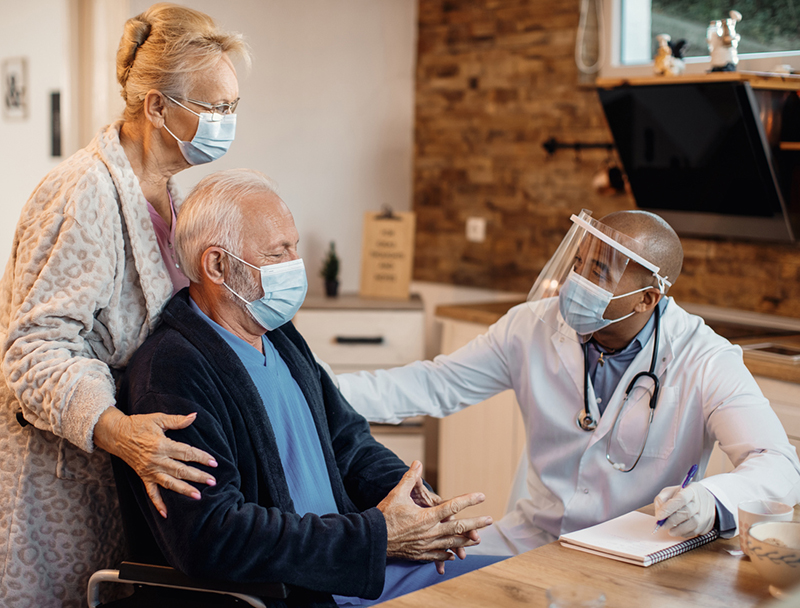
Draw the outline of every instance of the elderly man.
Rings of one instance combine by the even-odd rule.
[[[192,576],[244,582],[282,582],[291,586],[290,604],[332,604],[332,594],[339,605],[370,605],[358,598],[385,600],[443,579],[444,562],[478,541],[477,530],[491,523],[490,518],[450,519],[459,511],[484,499],[479,493],[442,501],[423,484],[419,462],[408,469],[393,453],[372,439],[367,422],[346,403],[327,375],[318,368],[309,349],[290,321],[306,296],[306,275],[297,251],[298,235],[291,213],[264,176],[254,171],[236,170],[212,174],[201,181],[183,204],[176,229],[176,248],[180,265],[192,284],[175,296],[163,312],[161,327],[143,345],[128,366],[120,392],[120,407],[129,414],[162,412],[197,415],[190,427],[169,434],[214,456],[216,485],[199,487],[194,500],[170,491],[164,495],[170,517],[164,518],[149,501],[139,478],[126,468],[123,486],[133,493],[142,518],[128,517],[129,535],[137,557],[166,562]],[[447,566],[447,578],[498,560],[491,558],[470,557]]]
[[[527,438],[527,495],[519,497],[514,510],[482,535],[483,541],[475,550],[498,554],[518,553],[554,540],[561,534],[593,525],[655,501],[657,516],[674,536],[691,536],[717,529],[724,537],[736,534],[737,503],[750,499],[776,499],[795,504],[800,473],[797,453],[742,359],[742,352],[664,294],[681,272],[683,253],[679,238],[665,221],[652,213],[625,210],[596,221],[586,213],[572,217],[573,227],[536,281],[527,302],[512,309],[484,334],[450,355],[392,370],[338,376],[341,392],[367,419],[390,422],[411,414],[447,415],[508,389],[514,390],[523,416]],[[731,473],[702,478],[716,441],[736,467]],[[700,472],[693,484],[688,477],[695,464]]]

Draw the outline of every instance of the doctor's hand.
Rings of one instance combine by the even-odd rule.
[[[668,530],[671,536],[691,537],[704,534],[712,530],[716,516],[716,503],[714,495],[700,483],[690,483],[686,488],[682,489],[678,486],[671,486],[664,489],[658,494],[654,501],[655,509],[655,516],[657,520],[667,519],[662,526]]]
[[[451,518],[467,507],[479,504],[486,498],[480,493],[467,494],[444,501],[425,487],[421,482],[421,464],[416,460],[398,484],[377,507],[384,515],[387,527],[387,556],[415,560],[444,562],[455,558],[452,552],[479,543],[476,530],[492,524],[491,516],[455,520]],[[443,573],[443,563],[437,565],[437,570]],[[422,506],[417,501],[427,503]]]

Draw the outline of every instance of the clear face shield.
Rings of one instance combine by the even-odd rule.
[[[571,217],[573,225],[553,256],[542,271],[528,296],[528,304],[540,320],[565,337],[583,343],[585,337],[613,323],[631,316],[633,311],[616,318],[606,318],[605,313],[610,301],[656,287],[663,295],[672,284],[659,274],[659,268],[639,255],[644,250],[639,242],[591,218],[585,209],[580,215]],[[656,327],[650,368],[635,375],[626,387],[624,401],[617,413],[606,446],[606,458],[617,471],[631,472],[644,452],[659,393],[659,382],[654,372],[657,353],[659,314],[656,306]],[[578,413],[576,422],[584,431],[594,431],[598,424],[599,410],[590,400],[588,357],[584,348],[584,407]],[[616,296],[618,284],[631,260],[653,273],[652,284]]]
[[[608,319],[604,315],[609,304],[613,300],[655,287],[662,293],[666,292],[671,283],[659,274],[659,268],[646,260],[638,253],[644,250],[638,241],[611,228],[592,218],[589,211],[583,210],[580,215],[571,217],[573,225],[556,251],[539,275],[527,298],[528,304],[538,317],[564,336],[573,340],[580,340],[579,336],[586,336],[628,316]],[[631,260],[653,273],[654,284],[625,294],[615,295],[618,284]]]

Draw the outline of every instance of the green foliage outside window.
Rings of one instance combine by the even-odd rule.
[[[703,56],[709,54],[705,40],[707,27],[710,21],[727,18],[730,10],[738,10],[744,17],[737,25],[737,31],[740,35],[739,54],[748,53],[800,50],[800,0],[737,0],[733,2],[722,0],[652,0],[652,36],[662,33],[670,34],[673,40],[684,38],[689,42],[690,46],[687,56]]]

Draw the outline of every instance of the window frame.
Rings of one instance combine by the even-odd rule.
[[[633,5],[626,17],[633,17],[634,10],[639,9],[642,13],[647,12],[647,28],[631,38],[632,44],[642,44],[646,40],[650,49],[655,36],[650,30],[650,0],[594,0],[602,3],[603,21],[606,25],[600,35],[603,62],[598,74],[599,78],[623,78],[653,76],[653,60],[643,63],[626,65],[621,63],[621,48],[623,8],[623,1]],[[794,71],[800,71],[800,50],[794,51],[739,54],[739,71],[769,71],[778,64],[789,64]],[[686,74],[705,74],[710,68],[710,56],[685,58]],[[643,3],[647,3],[646,11],[641,9]]]

